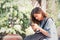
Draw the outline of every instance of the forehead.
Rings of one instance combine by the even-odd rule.
[[[39,16],[41,14],[36,13],[38,14],[34,14],[34,16]]]

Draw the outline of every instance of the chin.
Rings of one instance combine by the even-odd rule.
[[[37,21],[42,21],[40,19]]]

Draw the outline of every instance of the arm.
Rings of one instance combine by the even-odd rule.
[[[35,24],[31,26],[34,31],[37,32],[35,31],[40,30],[40,32],[49,37],[50,37],[49,33],[45,30],[40,27],[36,24]]]
[[[48,33],[49,33],[51,37],[50,36],[49,40],[58,40],[57,31],[56,30],[56,26],[54,22],[51,18],[49,18],[45,26],[44,30],[48,31]]]

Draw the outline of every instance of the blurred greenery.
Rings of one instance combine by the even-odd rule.
[[[26,27],[27,29],[29,25],[30,20],[29,22],[30,18],[30,12],[33,7],[32,7],[31,3],[28,3],[31,1],[25,0],[0,0],[0,33],[14,34],[19,34],[23,36],[24,37],[26,30],[25,32]],[[27,2],[27,3],[26,4],[26,2]]]

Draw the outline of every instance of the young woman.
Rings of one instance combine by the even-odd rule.
[[[32,28],[35,32],[39,30],[43,35],[47,36],[47,38],[43,40],[58,40],[57,34],[56,27],[52,19],[48,17],[46,13],[44,12],[43,11],[41,8],[37,7],[33,9],[31,13],[31,19],[32,23],[31,26]],[[47,18],[48,18],[48,19],[44,27],[44,30],[42,27],[44,23]]]

